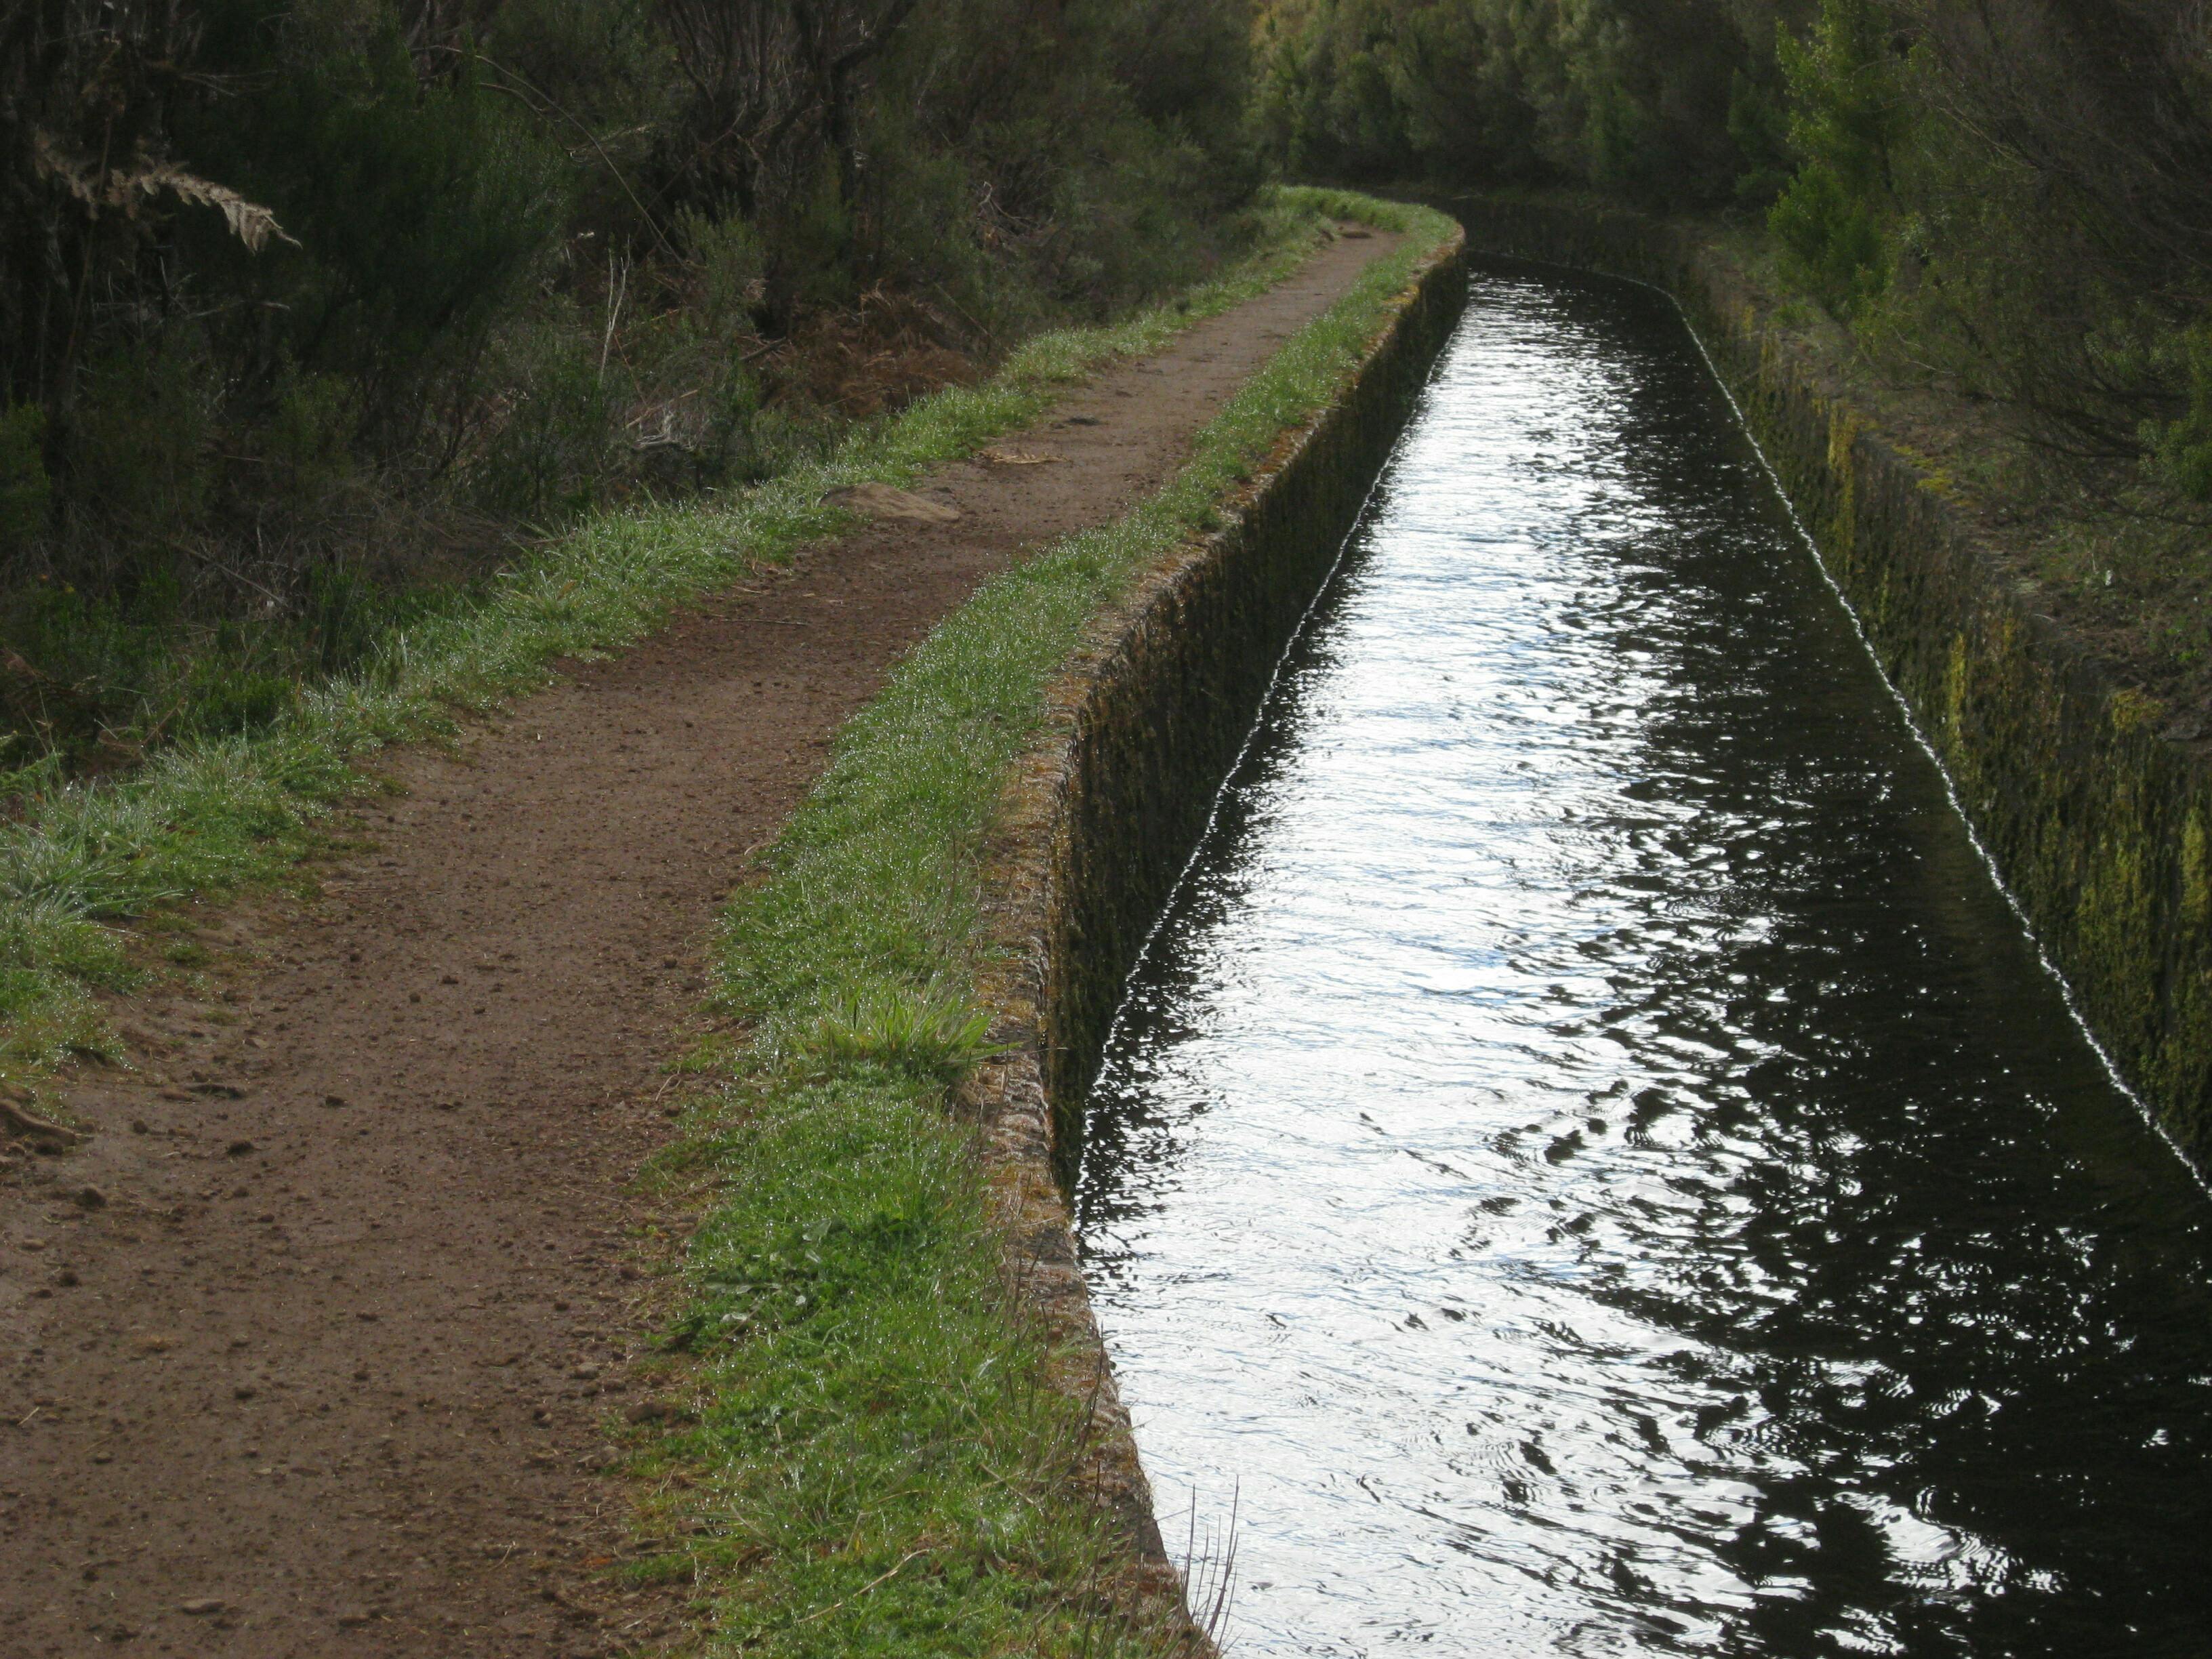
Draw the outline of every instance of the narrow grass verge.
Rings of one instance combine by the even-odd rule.
[[[984,386],[947,391],[852,439],[825,463],[807,465],[720,503],[624,510],[592,521],[505,575],[485,601],[389,635],[363,673],[312,688],[273,727],[251,736],[183,743],[124,779],[17,794],[20,816],[0,827],[0,1086],[30,1083],[74,1053],[106,1054],[112,1042],[93,993],[127,987],[143,961],[118,925],[190,899],[204,899],[285,879],[319,845],[317,825],[335,803],[376,787],[356,763],[385,745],[449,733],[461,717],[486,712],[544,683],[556,659],[601,656],[638,641],[680,606],[851,522],[824,495],[862,481],[901,484],[1036,417],[1063,389],[1115,359],[1155,352],[1179,330],[1261,293],[1295,269],[1324,232],[1332,199],[1316,191],[1275,191],[1257,251],[1218,279],[1115,325],[1047,333],[1027,343]]]
[[[712,1194],[690,1246],[674,1335],[699,1410],[687,1427],[641,1438],[640,1469],[657,1490],[646,1532],[683,1540],[632,1570],[695,1577],[711,1652],[802,1656],[1166,1655],[1188,1650],[1176,1608],[1136,1592],[1101,1510],[1075,1480],[1085,1412],[1048,1382],[1051,1357],[1009,1285],[1004,1241],[994,1231],[974,1133],[944,1110],[949,1081],[985,1044],[967,998],[979,960],[983,848],[1008,768],[1037,734],[1044,696],[1097,614],[1147,568],[1218,520],[1218,505],[1261,465],[1280,438],[1338,395],[1422,259],[1453,234],[1442,215],[1344,195],[1300,192],[1312,210],[1410,233],[1328,313],[1295,337],[1200,435],[1194,460],[1162,491],[1120,523],[1078,535],[990,583],[919,647],[838,740],[827,775],[765,856],[766,877],[727,912],[718,951],[717,1010],[750,1032],[671,1158]]]

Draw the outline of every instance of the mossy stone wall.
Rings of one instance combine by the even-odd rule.
[[[2160,735],[2168,713],[2157,700],[2116,683],[2089,654],[2023,601],[1939,471],[1885,437],[1876,417],[1843,390],[1839,365],[1768,319],[1774,305],[1698,227],[1571,199],[1477,197],[1450,201],[1474,250],[1575,266],[1647,281],[1673,294],[1734,395],[1880,659],[1948,771],[1964,809],[2094,1032],[2157,1118],[2200,1170],[2212,1165],[2212,771],[2189,749]]]
[[[1071,698],[1068,764],[1061,780],[1042,981],[1046,1089],[1057,1113],[1055,1146],[1066,1170],[1080,1149],[1083,1104],[1128,973],[1203,832],[1218,788],[1244,744],[1285,648],[1328,574],[1465,303],[1467,269],[1456,246],[1423,270],[1340,398],[1285,445],[1201,546],[1152,577],[1112,620]]]

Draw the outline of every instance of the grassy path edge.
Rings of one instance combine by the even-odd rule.
[[[292,881],[326,842],[319,826],[334,805],[380,787],[359,763],[392,744],[442,737],[548,683],[558,659],[610,655],[649,635],[682,606],[763,568],[787,564],[802,544],[850,526],[853,515],[823,501],[827,493],[863,482],[908,484],[931,466],[964,456],[1032,420],[1067,389],[1115,361],[1152,354],[1184,328],[1267,290],[1304,261],[1333,210],[1327,193],[1289,188],[1272,193],[1258,251],[1217,279],[1117,325],[1048,332],[1025,343],[987,384],[937,393],[882,427],[860,430],[826,461],[799,468],[722,501],[641,507],[593,518],[502,574],[486,599],[392,635],[365,673],[308,689],[270,727],[252,734],[179,743],[123,777],[55,787],[25,800],[20,817],[0,825],[0,1091],[27,1105],[38,1083],[72,1056],[116,1053],[96,993],[127,988],[143,978],[150,957],[125,924],[160,925],[175,907]]]
[[[689,1250],[662,1383],[687,1395],[676,1428],[636,1430],[636,1472],[651,1487],[634,1575],[692,1580],[709,1651],[805,1656],[1174,1654],[1203,1650],[1171,1575],[1149,1569],[1096,1487],[1089,1399],[1063,1375],[1066,1356],[1024,1294],[1036,1253],[1004,1232],[978,1128],[945,1110],[952,1085],[994,1048],[972,989],[993,949],[985,914],[988,845],[1012,767],[1037,740],[1048,695],[1099,617],[1161,560],[1207,532],[1281,443],[1338,397],[1387,325],[1419,264],[1458,234],[1441,214],[1349,196],[1310,192],[1323,210],[1407,233],[1328,313],[1294,337],[1200,434],[1189,465],[1122,521],[1073,537],[989,584],[921,644],[839,738],[826,775],[764,857],[764,878],[732,903],[720,939],[714,1012],[746,1035],[737,1052],[701,1056],[710,1085],[665,1168],[709,1194]]]

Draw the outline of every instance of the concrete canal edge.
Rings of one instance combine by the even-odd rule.
[[[1007,1054],[970,1074],[957,1105],[982,1124],[988,1174],[1023,1296],[1042,1321],[1057,1354],[1054,1383],[1087,1404],[1090,1431],[1079,1473],[1121,1524],[1140,1575],[1158,1592],[1181,1593],[1077,1260],[1066,1188],[1081,1146],[1085,1097],[1127,975],[1206,824],[1214,797],[1241,749],[1284,649],[1329,571],[1465,302],[1466,266],[1456,236],[1419,268],[1337,398],[1282,443],[1236,498],[1221,503],[1219,527],[1164,559],[1093,623],[1084,647],[1048,694],[1040,738],[1012,770],[992,846],[986,890],[990,966],[975,988]]]
[[[1473,249],[1636,278],[1672,294],[1734,396],[1879,659],[1947,770],[1961,807],[2097,1039],[2154,1116],[2200,1171],[2212,1167],[2212,770],[2196,750],[2161,734],[2171,713],[2160,701],[2124,684],[2021,595],[1941,470],[1885,434],[1875,414],[1842,390],[1840,367],[1773,319],[1778,306],[1700,227],[1570,198],[1475,197],[1437,202],[1460,218]]]

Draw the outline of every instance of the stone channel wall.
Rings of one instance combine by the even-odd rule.
[[[1772,318],[1778,306],[1701,228],[1571,199],[1474,197],[1440,204],[1462,219],[1472,249],[1634,277],[1673,295],[1737,401],[1879,658],[1948,770],[1966,812],[2093,1030],[2156,1118],[2201,1170],[2212,1164],[2212,776],[2198,744],[2165,734],[2170,714],[2156,699],[2119,684],[2045,616],[2005,568],[1970,506],[1954,495],[1942,471],[1885,434],[1878,414],[1844,390],[1839,364]]]
[[[1066,1188],[1081,1145],[1085,1096],[1127,974],[1206,826],[1216,792],[1239,754],[1283,651],[1332,566],[1465,302],[1466,266],[1456,237],[1425,263],[1335,401],[1284,442],[1237,500],[1224,504],[1221,527],[1167,558],[1094,625],[1085,647],[1049,696],[1043,735],[1012,777],[993,851],[990,927],[999,964],[977,988],[1009,1052],[971,1077],[959,1104],[979,1118],[1014,1273],[1055,1341],[1061,1387],[1089,1404],[1091,1428],[1079,1477],[1096,1488],[1126,1524],[1133,1590],[1181,1615],[1181,1595],[1076,1261]]]

